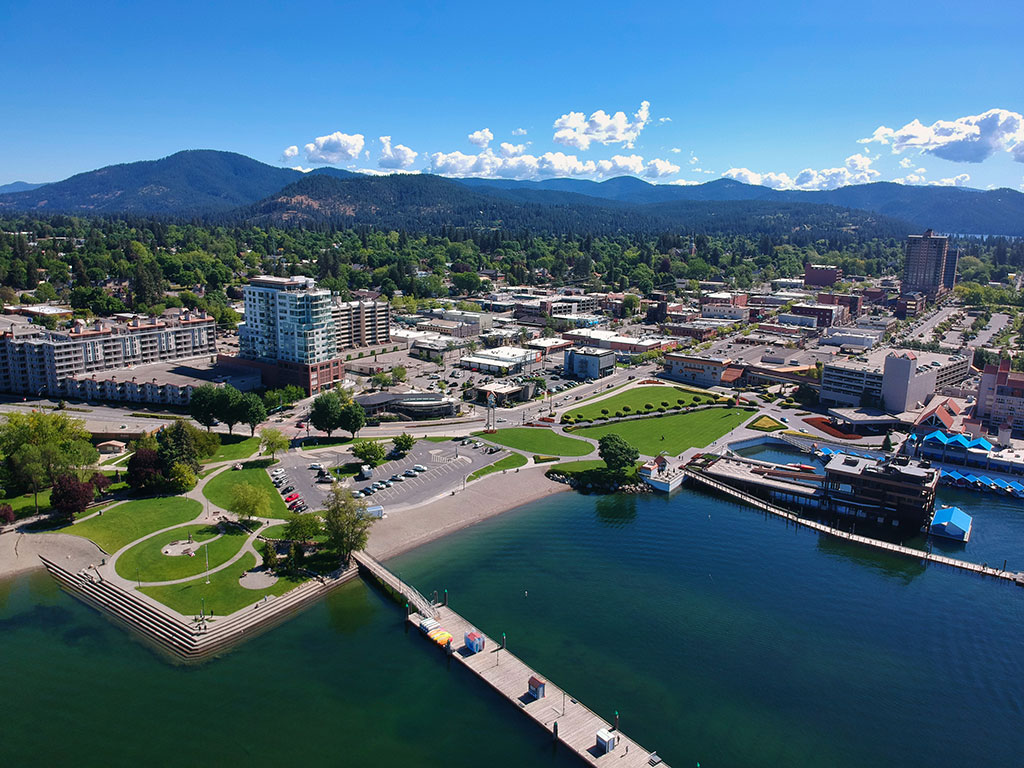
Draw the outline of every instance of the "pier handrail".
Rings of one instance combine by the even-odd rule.
[[[376,558],[364,551],[354,552],[352,557],[361,565],[372,573],[383,583],[405,597],[416,611],[422,616],[436,619],[438,615],[435,605],[418,591],[415,587],[401,579]]]

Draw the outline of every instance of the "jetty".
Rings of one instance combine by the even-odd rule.
[[[503,639],[497,643],[448,606],[427,600],[417,590],[400,579],[385,566],[367,554],[360,551],[353,556],[362,571],[408,604],[407,621],[418,629],[423,619],[432,619],[453,638],[443,650],[460,665],[486,683],[550,734],[553,740],[562,744],[589,765],[632,767],[666,765],[656,753],[640,745],[619,730],[617,720],[610,722],[598,715],[566,691],[536,671],[507,649]],[[466,645],[465,638],[475,632],[482,640],[482,650],[474,652]],[[613,745],[610,750],[599,741],[599,733],[607,745],[610,736]],[[542,684],[540,697],[535,694],[537,681]]]
[[[957,559],[856,534],[805,518],[757,497],[716,480],[697,470],[690,468],[680,468],[685,479],[732,497],[744,503],[803,527],[855,543],[919,560],[930,562],[1024,586],[1024,572],[1015,572]]]

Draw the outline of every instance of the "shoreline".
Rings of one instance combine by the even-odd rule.
[[[39,556],[44,556],[70,570],[78,570],[109,556],[91,541],[82,537],[60,533],[23,533],[15,530],[0,535],[0,580],[30,571],[45,568]]]
[[[543,473],[552,465],[535,465],[508,474],[494,473],[478,480],[452,495],[443,496],[425,504],[396,511],[373,525],[366,551],[383,562],[485,520],[546,497],[573,490],[566,485],[548,480]]]

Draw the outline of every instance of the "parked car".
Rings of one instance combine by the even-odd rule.
[[[355,491],[352,495],[352,497],[357,499],[361,498],[365,495],[363,493],[359,491]]]
[[[300,497],[300,493],[294,492],[286,496],[284,500],[287,502],[291,502],[296,500]]]
[[[293,502],[289,505],[289,509],[293,510],[291,511],[296,511],[298,507],[302,505],[302,500],[300,499]]]
[[[390,488],[393,487],[393,483],[389,480],[386,480],[382,481],[382,486],[386,488]]]
[[[322,464],[320,463],[313,463],[309,465],[309,469],[312,470],[323,470],[324,468]]]
[[[362,489],[362,493],[365,495],[371,495],[375,493],[376,489],[372,486],[368,486]]]
[[[324,474],[317,477],[315,482],[320,483],[333,483],[334,479],[328,474]]]
[[[281,493],[283,494],[287,494],[292,492],[295,490],[294,486],[290,485],[287,486],[281,489]]]
[[[303,503],[294,508],[294,512],[298,513],[302,513],[308,511],[308,506]]]
[[[407,470],[403,473],[405,477],[414,478],[418,476],[418,474],[414,469],[411,469]]]
[[[412,468],[418,472],[426,472],[427,468],[423,465],[417,464]]]
[[[392,483],[397,482],[404,482],[405,478],[398,474],[395,474],[389,478]]]

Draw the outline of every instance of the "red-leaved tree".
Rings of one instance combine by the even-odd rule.
[[[92,484],[87,481],[81,481],[72,475],[62,475],[57,478],[52,486],[51,497],[51,505],[57,517],[70,521],[77,515],[82,513],[93,500],[94,496],[94,490]]]

